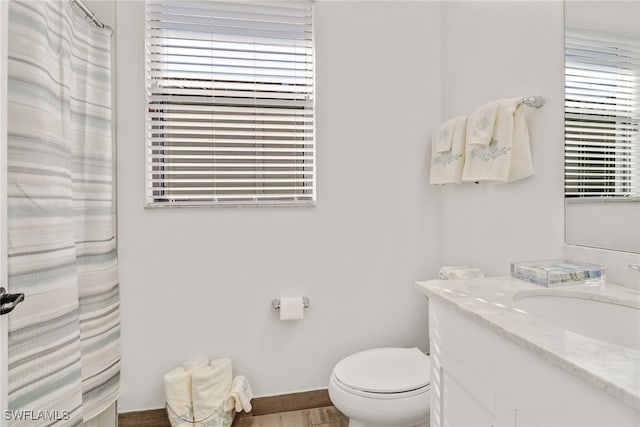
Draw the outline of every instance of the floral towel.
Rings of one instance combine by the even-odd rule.
[[[167,411],[170,423],[172,427],[230,427],[233,422],[235,414],[235,411],[231,410],[225,410],[224,403],[212,410],[208,415],[201,419],[197,419],[194,417],[193,406],[174,409],[167,403]]]
[[[230,358],[221,358],[212,360],[196,360],[184,362],[180,367],[174,369],[165,375],[166,410],[172,427],[230,427],[232,423],[236,412],[252,410],[251,401],[253,393],[246,377],[239,375],[232,379],[232,363]]]
[[[520,98],[513,98],[500,101],[491,139],[488,145],[471,144],[468,137],[465,152],[465,163],[463,171],[462,180],[466,182],[493,181],[498,182],[508,182],[524,178],[533,174],[529,141],[529,136],[523,110],[518,108]],[[472,125],[469,123],[467,129],[468,135]]]
[[[493,101],[479,107],[468,119],[467,136],[467,145],[486,145],[490,144],[496,121],[498,109],[502,101],[501,99],[496,101]]]
[[[171,423],[172,427],[185,427],[190,426],[193,419],[193,405],[191,395],[191,387],[192,385],[191,372],[182,366],[180,366],[167,373],[164,377],[167,412]]]
[[[446,123],[455,122],[452,133],[450,150],[441,152],[438,151],[438,145],[441,135],[440,131],[442,127],[438,128],[432,137],[432,153],[430,179],[430,184],[442,184],[461,183],[464,163],[465,151],[465,145],[467,122],[467,116],[453,119]]]
[[[452,139],[456,122],[458,120],[455,118],[447,121],[440,125],[436,131],[433,136],[433,142],[436,147],[436,151],[439,153],[444,152],[451,151]]]

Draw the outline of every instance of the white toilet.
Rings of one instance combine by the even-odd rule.
[[[416,348],[378,348],[359,352],[347,357],[337,363],[331,375],[329,386],[329,396],[336,408],[350,419],[348,427],[429,427],[430,399],[430,362],[429,357]]]

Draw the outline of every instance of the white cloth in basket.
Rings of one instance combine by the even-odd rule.
[[[251,400],[253,396],[252,390],[246,377],[241,375],[238,375],[233,379],[230,396],[226,401],[224,406],[225,410],[231,410],[235,408],[236,412],[244,411],[248,412],[252,410]]]

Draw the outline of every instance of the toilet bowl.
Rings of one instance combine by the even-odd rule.
[[[337,363],[331,374],[329,385],[329,396],[335,407],[349,418],[349,427],[429,427],[430,397],[431,382],[430,377],[430,364],[429,357],[416,348],[377,348],[356,353],[343,359]]]

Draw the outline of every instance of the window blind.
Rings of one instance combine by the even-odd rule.
[[[613,197],[640,198],[640,141],[639,137],[640,119],[639,103],[640,63],[640,41],[638,37],[618,35],[575,28],[566,28],[565,40],[565,198]]]
[[[147,157],[147,204],[151,206],[298,204],[315,203],[314,72],[314,53],[312,23],[312,2],[308,0],[233,2],[209,1],[146,1]]]

